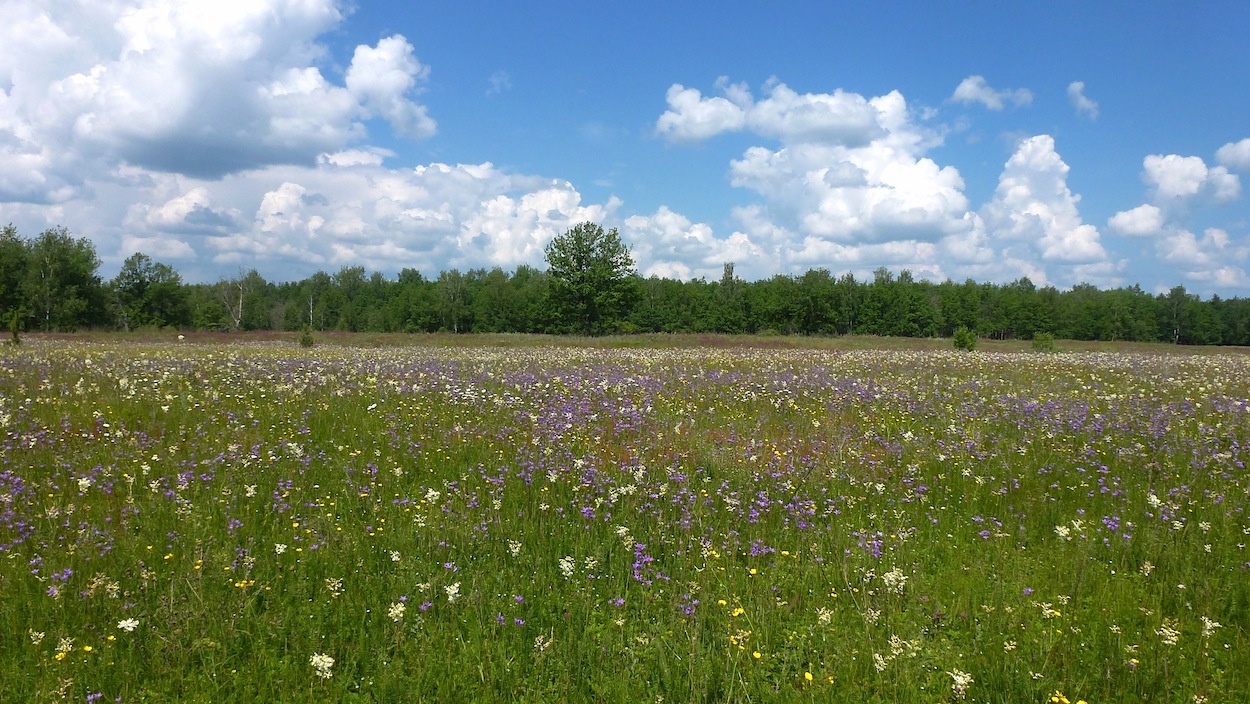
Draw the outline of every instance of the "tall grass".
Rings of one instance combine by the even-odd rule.
[[[425,348],[67,342],[36,340],[0,352],[0,677],[11,701],[604,701],[1211,702],[1250,700],[1247,441],[1250,434],[1250,363],[1246,358],[795,349]]]

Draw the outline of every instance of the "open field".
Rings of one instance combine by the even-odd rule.
[[[735,346],[724,338],[553,344],[538,338],[421,338],[342,339],[319,335],[319,346],[303,350],[291,341],[194,337],[180,343],[107,336],[78,340],[39,336],[0,351],[0,682],[11,701],[590,701],[1213,702],[1250,700],[1250,478],[1244,465],[1250,441],[1250,358],[1242,354],[1167,354],[1168,346],[1033,355],[1007,342],[964,355],[937,339],[930,349],[870,349],[868,337],[827,344],[766,337]]]

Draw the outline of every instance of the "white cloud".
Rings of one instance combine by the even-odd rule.
[[[779,271],[797,273],[813,265],[862,272],[884,265],[936,279],[972,277],[998,281],[1028,276],[1037,283],[1057,279],[1071,284],[1073,275],[1113,277],[1097,228],[1082,221],[1077,207],[1080,199],[1067,186],[1068,167],[1055,151],[1053,139],[1044,135],[1025,140],[1005,167],[996,196],[977,213],[970,209],[959,170],[939,164],[926,153],[941,142],[941,135],[918,124],[898,91],[870,99],[844,91],[803,96],[774,80],[767,84],[765,99],[756,101],[743,86],[718,82],[724,97],[705,97],[696,90],[678,86],[669,90],[669,109],[657,125],[670,138],[702,138],[726,131],[745,131],[781,142],[779,147],[752,146],[730,164],[730,184],[758,193],[763,202],[734,210],[743,232],[760,254],[748,262],[764,267],[763,276]],[[1024,93],[996,92],[997,100],[1025,101]],[[985,83],[971,80],[963,93]],[[871,110],[871,121],[859,116],[863,109]]]
[[[767,102],[775,103],[750,120],[764,136],[782,136],[786,146],[777,150],[753,146],[730,166],[731,184],[755,191],[765,198],[772,217],[780,218],[784,226],[804,236],[814,236],[834,241],[910,239],[934,240],[966,229],[967,202],[962,192],[963,182],[956,168],[940,166],[922,155],[936,139],[910,121],[905,100],[896,92],[869,100],[843,92],[801,98],[778,84]],[[849,120],[829,106],[866,106],[875,118],[868,124],[859,117]]]
[[[1216,153],[1217,160],[1226,167],[1243,171],[1250,171],[1250,138],[1246,138],[1239,141],[1223,145]]]
[[[397,35],[357,49],[341,86],[331,82],[316,66],[327,50],[317,39],[344,19],[336,0],[263,0],[219,3],[187,2],[48,3],[41,0],[15,0],[0,7],[0,85],[9,89],[0,93],[0,160],[7,165],[0,180],[0,199],[58,203],[81,193],[87,179],[103,177],[121,164],[208,178],[274,164],[313,164],[319,154],[338,151],[365,136],[365,120],[375,116],[387,119],[396,130],[418,138],[434,133],[434,122],[413,98],[427,75],[407,41]]]
[[[1168,263],[1187,268],[1203,267],[1210,268],[1245,260],[1247,256],[1247,247],[1233,242],[1226,231],[1218,228],[1207,228],[1200,239],[1191,231],[1182,229],[1174,231],[1158,242],[1157,250],[1160,259]]]
[[[385,118],[397,133],[418,138],[432,137],[436,130],[435,121],[428,116],[425,107],[405,97],[428,78],[429,69],[418,62],[413,46],[401,35],[394,35],[379,41],[375,47],[358,46],[345,76],[346,87],[368,110]]]
[[[1163,228],[1164,220],[1162,212],[1159,207],[1149,204],[1144,204],[1130,210],[1118,212],[1108,220],[1108,227],[1120,234],[1130,236],[1148,236],[1160,233]]]
[[[662,205],[652,216],[637,215],[626,218],[621,229],[622,237],[632,245],[635,258],[644,263],[639,272],[645,276],[660,276],[686,280],[696,277],[715,278],[719,276],[725,262],[752,263],[764,255],[764,250],[745,233],[737,232],[724,239],[716,238],[710,226],[703,223],[696,223]]]
[[[1020,241],[1035,249],[1044,260],[1075,263],[1102,260],[1106,258],[1097,229],[1081,221],[1077,206],[1080,197],[1071,192],[1066,183],[1069,168],[1056,151],[1053,138],[1048,135],[1039,135],[1023,141],[1006,164],[994,196],[981,212],[991,236],[997,239]]]
[[[973,75],[964,79],[957,87],[951,97],[951,101],[963,103],[978,103],[991,110],[996,111],[1002,111],[1008,102],[1018,107],[1031,104],[1032,94],[1028,89],[1014,89],[996,90],[990,87],[985,78],[979,75]]]
[[[1087,97],[1084,93],[1085,83],[1081,81],[1076,81],[1069,84],[1067,91],[1070,101],[1076,110],[1078,115],[1085,115],[1092,121],[1096,121],[1099,114],[1099,107],[1098,103]]]
[[[1144,168],[1143,179],[1150,188],[1156,201],[1162,204],[1175,201],[1181,202],[1186,201],[1202,193],[1208,195],[1217,202],[1224,202],[1236,199],[1240,193],[1240,182],[1238,176],[1231,173],[1223,166],[1208,167],[1199,156],[1163,155],[1148,155],[1143,162]]]
[[[743,106],[722,97],[704,98],[700,91],[675,84],[668,89],[666,97],[668,108],[657,121],[657,132],[672,141],[692,141],[706,139],[721,133],[742,130],[746,123],[746,114]]]
[[[700,91],[675,84],[669,88],[667,95],[668,110],[657,120],[657,132],[672,141],[691,141],[709,138],[718,134],[748,129],[758,135],[778,139],[785,143],[826,143],[860,147],[882,134],[877,108],[860,95],[839,90],[822,94],[800,94],[773,78],[764,87],[766,98],[757,102],[743,84],[730,84],[724,76],[716,84],[725,96],[704,97]]]

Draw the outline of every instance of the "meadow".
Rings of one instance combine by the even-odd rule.
[[[287,340],[172,342],[43,338],[0,349],[0,689],[3,701],[168,702],[626,701],[631,702],[1217,702],[1250,700],[1250,480],[1244,463],[1250,441],[1250,356],[1107,352],[1061,353],[889,349],[637,348],[544,344],[300,347]]]

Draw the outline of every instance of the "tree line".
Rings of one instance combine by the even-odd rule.
[[[1062,291],[1052,286],[1036,287],[1027,277],[1005,284],[917,280],[907,269],[896,274],[880,267],[869,281],[815,267],[805,273],[745,282],[728,262],[719,280],[680,280],[639,276],[617,232],[584,222],[557,238],[547,247],[546,267],[451,269],[431,278],[407,268],[394,278],[353,265],[292,282],[270,282],[253,268],[212,283],[185,283],[172,267],[137,252],[126,260],[115,277],[104,281],[93,244],[58,227],[24,239],[11,224],[0,231],[0,316],[16,330],[41,331],[172,329],[187,330],[337,330],[359,332],[493,332],[601,334],[637,332],[948,337],[961,327],[993,339],[1030,339],[1040,332],[1062,339],[1139,341],[1207,345],[1250,345],[1250,299],[1212,297],[1206,301],[1178,286],[1156,295],[1134,286],[1106,290],[1084,283]]]

